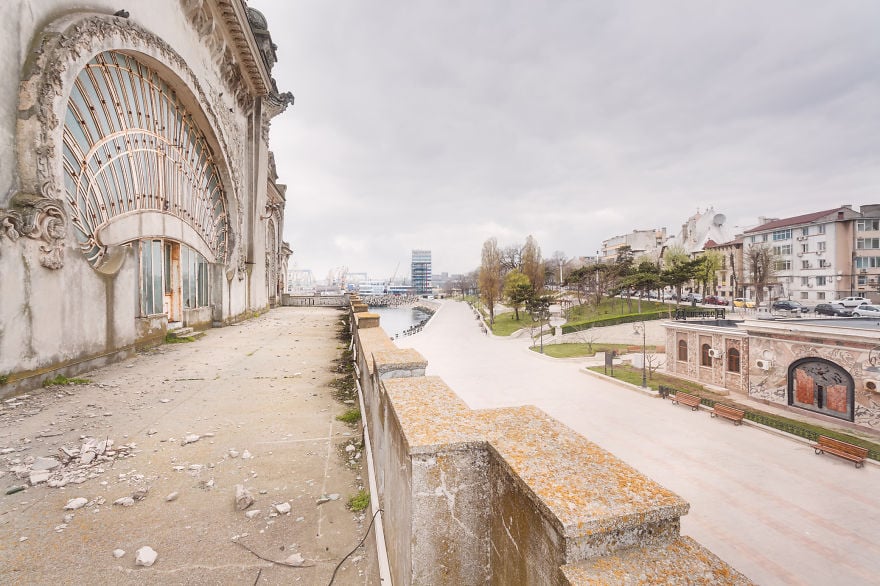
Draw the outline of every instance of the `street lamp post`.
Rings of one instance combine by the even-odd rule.
[[[642,368],[642,388],[647,388],[646,375],[646,325],[645,321],[642,321],[643,347],[642,348],[643,353]]]

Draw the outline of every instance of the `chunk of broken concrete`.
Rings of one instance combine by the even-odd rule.
[[[53,470],[61,466],[61,462],[54,458],[48,457],[37,457],[34,461],[31,466],[31,470],[36,471]]]
[[[120,558],[125,555],[125,551],[121,549],[114,549],[112,553],[115,559],[116,558]]]
[[[251,492],[242,485],[238,483],[235,487],[235,501],[237,510],[244,510],[251,506],[254,502],[254,498]]]
[[[175,491],[169,494],[165,497],[166,502],[170,502],[174,501],[178,498],[179,494],[180,493]]]
[[[250,510],[245,513],[245,515],[248,519],[252,519],[257,516],[261,513],[261,510]]]
[[[157,552],[148,546],[143,546],[136,551],[136,565],[147,567],[153,566],[158,556]]]
[[[87,504],[88,499],[81,497],[77,497],[68,501],[64,508],[66,510],[76,510],[81,508]]]
[[[291,505],[287,502],[276,504],[275,503],[274,507],[276,511],[280,514],[288,514],[291,510]]]
[[[113,504],[125,507],[129,507],[134,505],[135,501],[132,497],[123,497],[114,501]]]
[[[190,435],[186,435],[184,439],[182,440],[181,445],[184,446],[188,444],[194,443],[200,440],[201,438],[202,437],[197,434],[188,434]]]
[[[32,486],[42,483],[47,482],[50,476],[50,471],[45,470],[43,471],[34,471],[29,474],[29,481]]]

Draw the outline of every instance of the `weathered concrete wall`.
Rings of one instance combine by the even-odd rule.
[[[677,561],[695,575],[721,576],[717,584],[748,584],[748,580],[697,544],[679,537],[680,516],[688,511],[688,503],[532,406],[472,411],[439,377],[423,376],[428,363],[414,350],[398,350],[368,312],[354,312],[360,304],[352,303],[355,358],[366,411],[364,417],[370,426],[379,500],[383,508],[386,543],[395,584],[578,584],[625,583],[651,570],[632,560],[631,552],[638,552],[636,560],[661,558],[673,569],[680,554],[694,557]],[[612,560],[616,574],[608,574],[608,566],[595,560]],[[609,575],[616,579],[602,582]]]

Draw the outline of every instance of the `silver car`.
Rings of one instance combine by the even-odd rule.
[[[853,309],[852,312],[853,317],[863,317],[880,318],[880,306],[867,304],[862,304]]]

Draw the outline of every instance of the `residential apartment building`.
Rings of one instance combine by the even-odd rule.
[[[808,303],[818,303],[860,293],[877,300],[877,280],[880,273],[880,205],[863,206],[860,212],[847,206],[766,222],[743,233],[744,273],[746,296],[756,298],[755,284],[749,282],[750,274],[748,264],[749,250],[755,246],[769,246],[773,254],[774,273],[762,298],[767,299],[791,299]]]
[[[615,262],[624,247],[629,247],[634,257],[649,256],[657,259],[667,238],[665,226],[664,228],[643,230],[634,230],[630,233],[619,235],[603,241],[600,256],[600,262]]]
[[[853,255],[853,264],[855,275],[855,290],[856,294],[878,301],[880,297],[880,204],[861,206],[862,218],[855,220],[855,249]]]
[[[743,263],[743,237],[739,236],[731,241],[719,244],[711,240],[706,243],[704,250],[717,252],[721,257],[721,266],[716,272],[714,294],[730,298],[742,297],[744,280]]]

